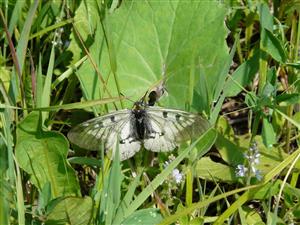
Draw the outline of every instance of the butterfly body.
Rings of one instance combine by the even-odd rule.
[[[133,108],[131,114],[132,112],[133,118],[132,120],[134,125],[133,130],[134,130],[136,131],[136,135],[139,139],[140,140],[144,139],[146,134],[147,128],[147,115],[145,110],[143,109],[137,108]]]
[[[143,146],[148,150],[156,152],[161,152],[170,151],[176,148],[180,142],[185,141],[203,133],[210,126],[207,120],[196,114],[174,109],[167,109],[153,106],[149,106],[140,101],[135,103],[133,108],[116,111],[87,121],[74,127],[68,134],[70,141],[82,148],[93,150],[98,150],[103,144],[107,153],[113,158],[118,145],[121,160],[127,159],[133,156]]]

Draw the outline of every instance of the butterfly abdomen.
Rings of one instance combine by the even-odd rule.
[[[139,139],[139,140],[143,140],[145,138],[147,122],[147,115],[145,110],[141,109],[142,110],[132,110],[132,112],[134,115],[135,120],[134,123],[136,132]]]

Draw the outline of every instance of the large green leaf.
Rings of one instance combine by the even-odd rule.
[[[166,84],[169,96],[164,103],[170,107],[183,108],[192,102],[193,89],[200,78],[205,79],[206,87],[209,92],[209,98],[211,103],[216,90],[225,79],[226,74],[220,74],[228,56],[228,49],[225,42],[227,31],[224,24],[224,19],[226,11],[222,4],[214,1],[176,1],[172,0],[160,1],[151,0],[146,2],[142,1],[125,1],[111,14],[107,14],[102,24],[97,26],[94,44],[90,48],[92,59],[86,61],[83,66],[79,69],[78,74],[85,97],[89,99],[92,98],[107,97],[107,90],[115,97],[119,92],[136,100],[143,95],[148,88],[162,78],[163,65],[165,65],[167,78]],[[107,89],[99,81],[99,76],[108,81]],[[92,61],[99,67],[100,74],[96,74]],[[124,106],[130,106],[132,102],[126,102]],[[201,101],[202,96],[198,96],[196,101]],[[104,36],[103,29],[106,31]]]
[[[79,185],[75,175],[75,172],[66,159],[68,148],[68,142],[64,136],[56,132],[44,131],[41,129],[40,116],[39,112],[31,112],[17,127],[17,135],[16,156],[19,166],[29,174],[31,175],[32,182],[41,190],[48,181],[51,185],[52,196],[55,197],[71,195],[80,195]]]

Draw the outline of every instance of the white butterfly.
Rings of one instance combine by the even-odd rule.
[[[113,158],[115,152],[117,147],[117,141],[119,141],[119,145],[120,160],[125,160],[135,155],[143,145],[145,149],[156,152],[165,152],[170,151],[176,148],[180,142],[188,140],[201,134],[211,126],[208,121],[199,115],[179,110],[169,109],[146,105],[141,101],[135,103],[133,109],[126,109],[107,114],[87,121],[76,126],[68,133],[68,137],[71,142],[82,148],[92,150],[98,150],[103,143],[107,153]]]

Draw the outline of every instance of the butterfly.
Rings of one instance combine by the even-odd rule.
[[[142,146],[146,149],[155,152],[167,152],[174,149],[182,142],[198,136],[207,130],[210,126],[209,122],[200,115],[195,114],[180,110],[165,108],[149,105],[142,100],[134,103],[133,109],[125,109],[117,111],[89,120],[78,125],[71,129],[68,135],[69,140],[76,145],[82,148],[92,150],[97,150],[103,145],[107,154],[113,159],[117,147],[119,148],[120,160],[122,161],[132,157],[140,150]]]

